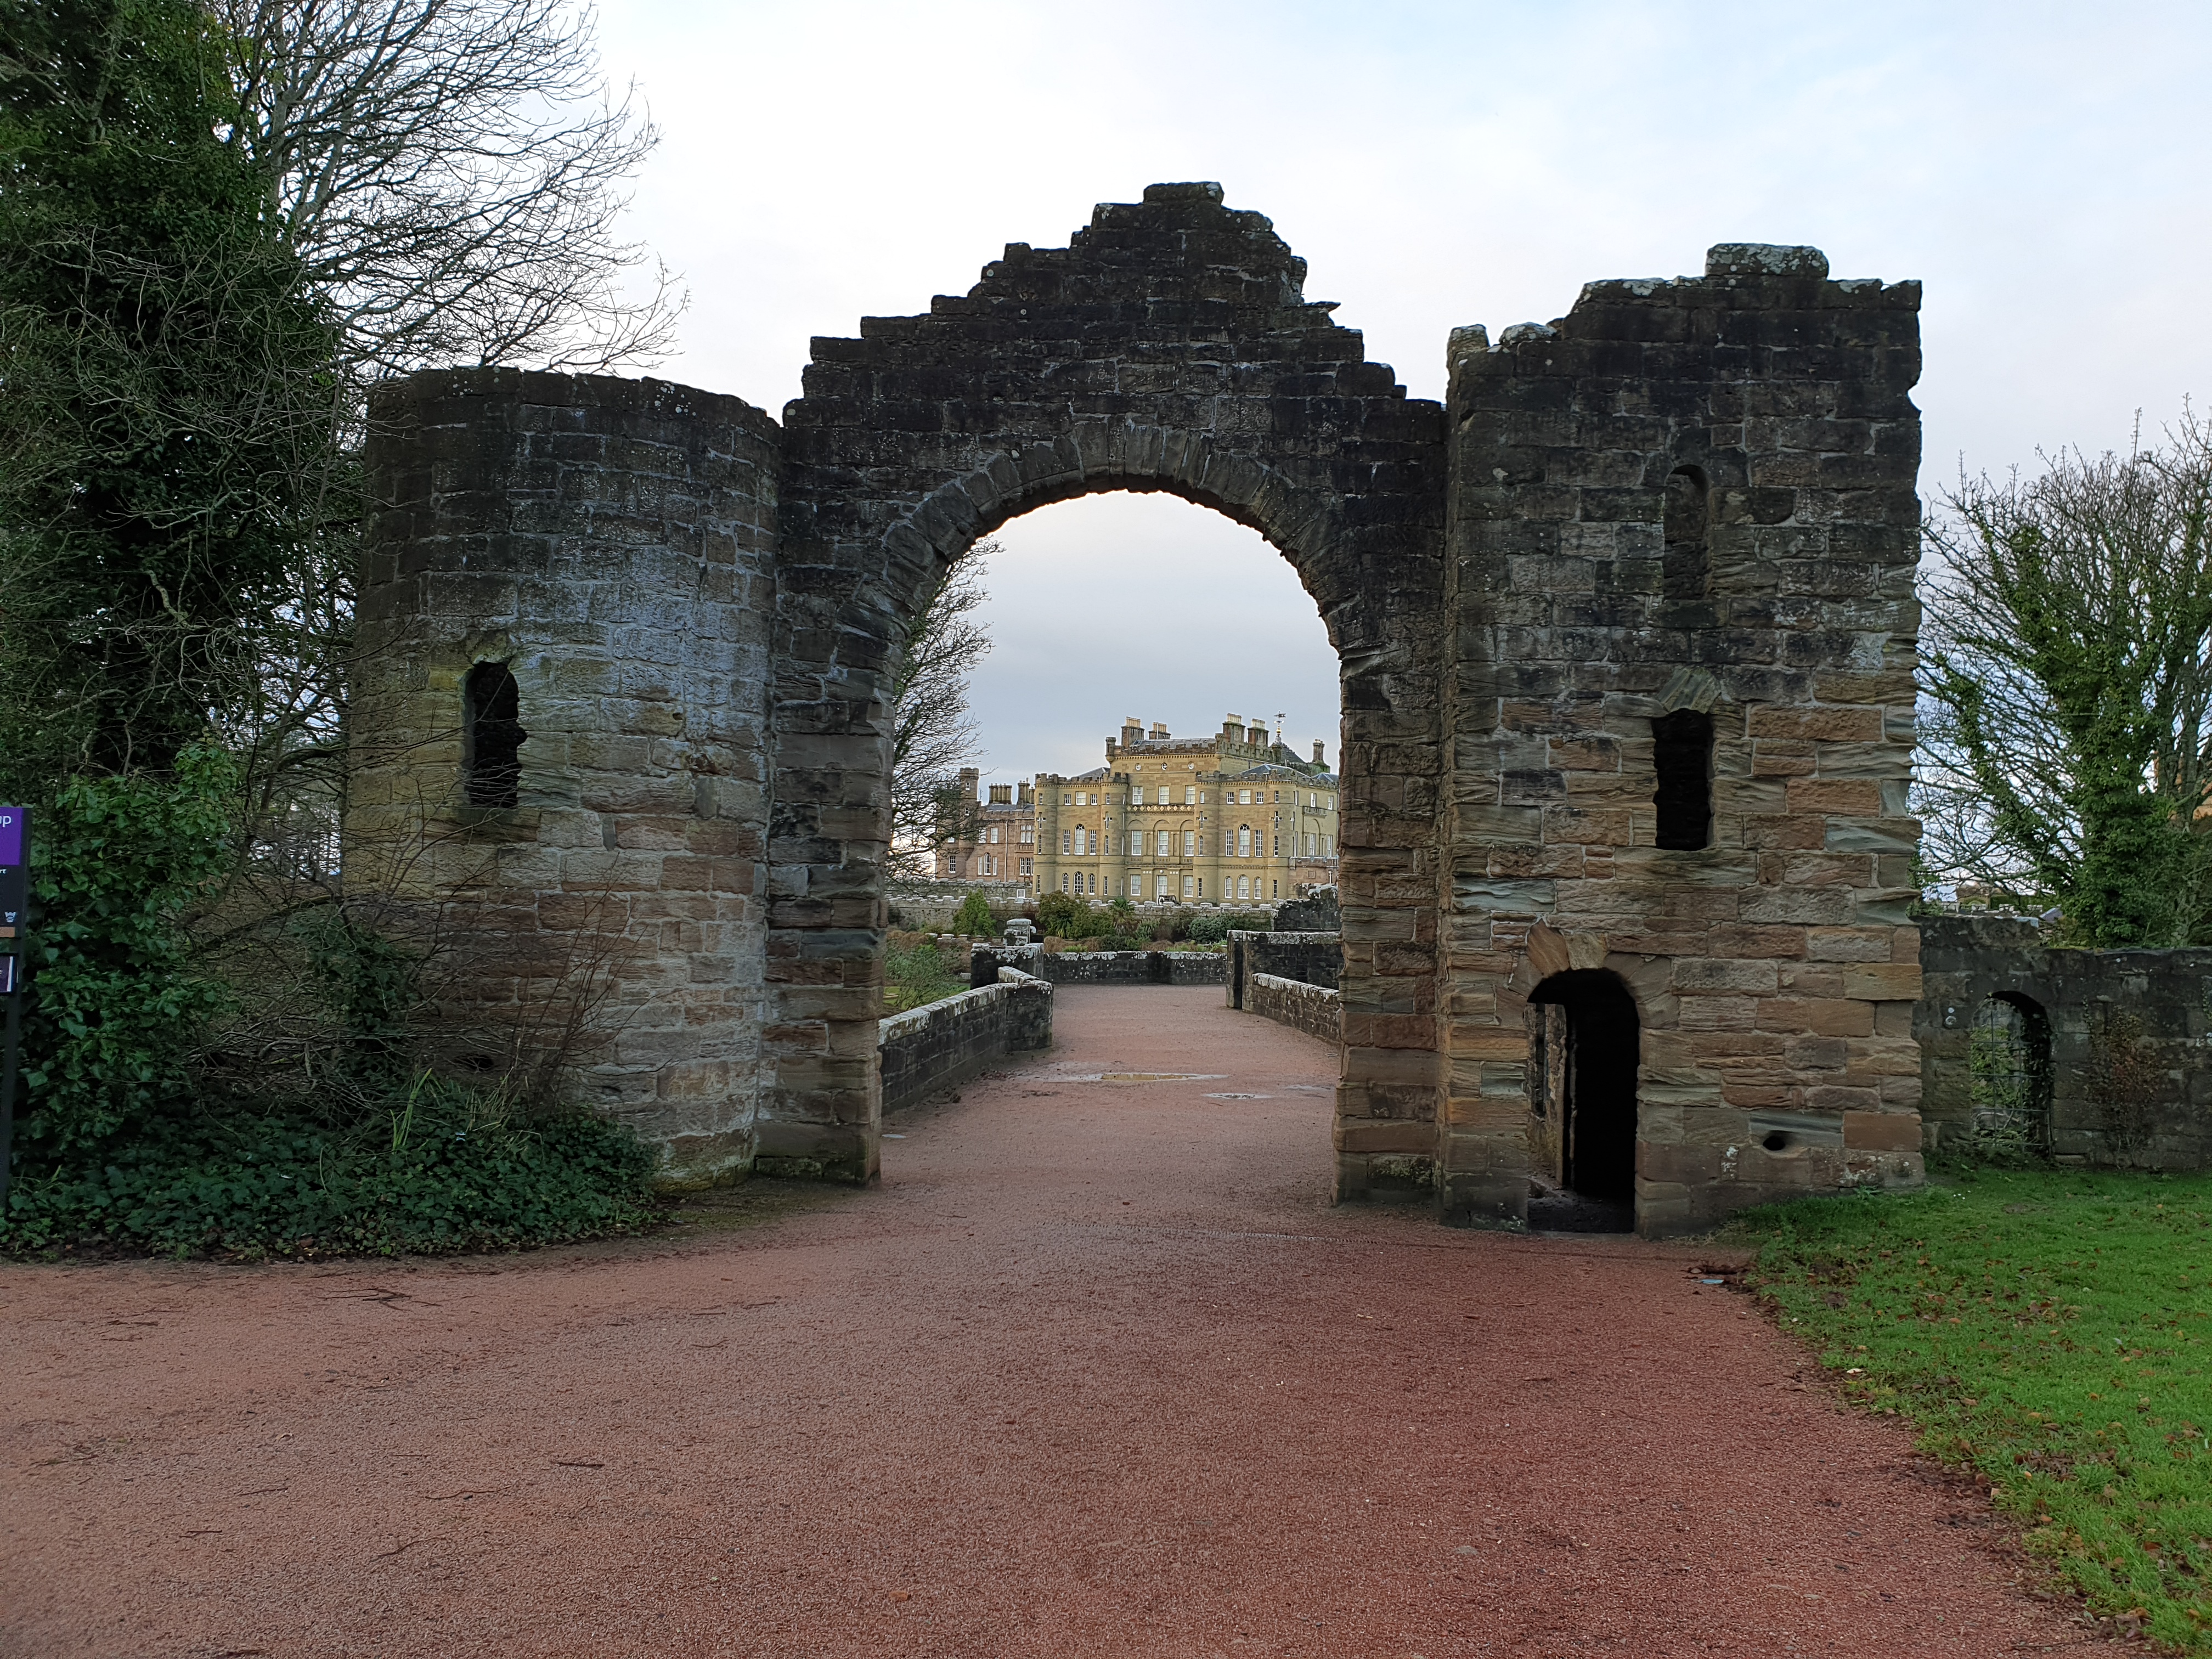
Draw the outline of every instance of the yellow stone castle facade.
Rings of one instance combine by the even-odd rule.
[[[1164,726],[1125,720],[1119,739],[1107,740],[1106,765],[1073,778],[1039,773],[1034,780],[1034,848],[1030,891],[1079,893],[1102,902],[1117,896],[1144,902],[1273,903],[1295,896],[1298,887],[1336,881],[1340,787],[1316,740],[1310,761],[1302,760],[1264,728],[1231,714],[1218,732],[1203,738],[1174,738]]]

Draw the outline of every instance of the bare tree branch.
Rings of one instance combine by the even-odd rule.
[[[372,377],[459,361],[595,370],[647,362],[667,347],[684,301],[664,268],[645,298],[625,298],[623,278],[647,261],[643,247],[615,234],[627,185],[659,137],[631,92],[613,101],[598,76],[592,14],[559,0],[212,0],[228,33],[241,118],[228,138],[268,174],[270,213],[314,288],[335,306],[357,374]]]
[[[987,598],[983,582],[987,562],[1001,550],[994,539],[977,542],[948,567],[944,581],[909,629],[893,689],[893,749],[890,781],[892,870],[900,875],[927,874],[937,849],[972,832],[973,805],[958,799],[957,772],[978,752],[979,735],[968,709],[969,676],[993,645],[987,629],[973,617]]]

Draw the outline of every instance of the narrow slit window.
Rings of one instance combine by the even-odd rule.
[[[1684,709],[1653,720],[1656,771],[1656,846],[1662,849],[1698,850],[1711,844],[1711,766],[1713,725],[1711,714]]]
[[[513,808],[518,805],[520,770],[520,748],[528,737],[519,719],[519,686],[509,667],[502,662],[480,662],[470,670],[464,684],[464,775],[465,804],[474,807]]]
[[[1700,600],[1710,597],[1710,567],[1708,541],[1711,492],[1705,476],[1695,467],[1676,468],[1666,480],[1664,508],[1663,597],[1672,600]]]

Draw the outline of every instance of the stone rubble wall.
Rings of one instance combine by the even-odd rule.
[[[1049,983],[1009,967],[1000,969],[999,982],[880,1020],[878,1028],[883,1110],[886,1115],[915,1107],[981,1074],[995,1062],[1012,1055],[1048,1050],[1052,1042],[1053,988]]]
[[[1055,984],[1108,985],[1212,985],[1225,983],[1227,974],[1226,953],[1208,951],[1051,952],[1042,956],[1042,974]]]
[[[2193,1170],[2212,1166],[2212,949],[2085,951],[2054,948],[2035,921],[2015,918],[1947,916],[1921,921],[1924,995],[1913,1012],[1922,1062],[1923,1109],[1931,1148],[1963,1141],[1973,1127],[1974,1095],[1971,1046],[1976,1012],[1993,996],[2027,1004],[2045,1021],[2050,1048],[2047,1150],[2060,1161],[2111,1166]]]
[[[1341,1042],[1340,996],[1335,990],[1267,973],[1252,975],[1247,991],[1246,1011],[1289,1026],[1334,1045]]]

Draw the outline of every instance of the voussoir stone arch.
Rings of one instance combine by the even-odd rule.
[[[802,398],[787,406],[776,665],[768,975],[774,1004],[758,1146],[767,1166],[864,1179],[874,1170],[880,1106],[875,1048],[887,832],[888,684],[904,629],[942,577],[945,561],[1009,518],[1055,501],[1115,489],[1170,491],[1255,528],[1284,554],[1319,607],[1343,665],[1344,1064],[1340,1093],[1339,1187],[1352,1194],[1380,1180],[1425,1183],[1435,1138],[1437,844],[1443,767],[1444,435],[1441,406],[1407,397],[1389,368],[1366,362],[1361,337],[1303,295],[1305,267],[1259,214],[1227,210],[1215,185],[1152,185],[1139,204],[1104,204],[1065,250],[1011,245],[966,296],[939,296],[925,316],[864,319],[859,339],[816,339]],[[1099,573],[1071,570],[1072,592]]]
[[[935,489],[885,539],[919,536],[940,559],[950,560],[1011,519],[1055,501],[1111,490],[1170,493],[1220,514],[1263,535],[1309,583],[1328,581],[1327,554],[1342,532],[1337,503],[1248,456],[1220,453],[1205,434],[1177,432],[1127,422],[1085,422],[1059,440],[1025,446]]]

